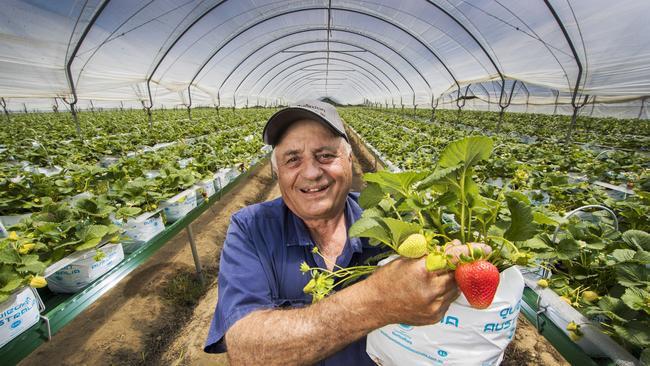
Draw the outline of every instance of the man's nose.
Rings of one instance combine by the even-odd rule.
[[[311,180],[317,180],[322,174],[322,170],[319,163],[316,159],[312,158],[306,160],[302,174],[303,178]]]

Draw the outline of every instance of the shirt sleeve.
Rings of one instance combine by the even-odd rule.
[[[248,234],[252,228],[248,228],[244,221],[236,213],[231,219],[221,256],[218,279],[218,299],[217,304],[210,328],[204,351],[210,353],[219,353],[226,352],[225,335],[228,329],[236,322],[248,314],[259,309],[274,307],[267,277],[264,273],[259,251]]]

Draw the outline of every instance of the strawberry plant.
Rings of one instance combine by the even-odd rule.
[[[469,137],[450,143],[442,152],[433,172],[408,171],[397,173],[383,171],[365,174],[364,179],[368,184],[358,200],[364,211],[361,218],[351,226],[349,235],[368,238],[371,245],[385,245],[388,254],[395,254],[411,258],[426,256],[427,270],[455,269],[461,289],[473,306],[483,308],[490,305],[498,284],[498,272],[514,264],[526,264],[531,257],[529,252],[520,244],[533,238],[537,231],[530,205],[525,196],[518,192],[502,190],[495,199],[482,196],[474,177],[476,165],[491,156],[493,141],[486,137]],[[304,272],[311,272],[313,281],[304,290],[312,294],[315,301],[333,289],[373,270],[374,266],[333,270],[303,267]],[[452,255],[458,245],[469,245],[468,255],[461,254],[459,263]],[[487,250],[469,246],[470,243],[483,243]]]
[[[565,230],[560,233],[554,242],[548,234],[541,234],[530,250],[536,252],[536,257],[545,260],[545,267],[553,274],[547,279],[543,279],[542,287],[550,287],[568,303],[599,325],[601,330],[612,337],[638,356],[642,352],[650,352],[650,268],[650,234],[637,230],[629,230],[622,233],[616,230],[605,220],[590,215],[580,220],[573,216],[568,222],[560,222]],[[572,330],[567,328],[576,340],[580,339],[579,327],[585,324],[577,324],[577,328]]]

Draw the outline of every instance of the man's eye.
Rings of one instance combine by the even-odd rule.
[[[327,161],[336,158],[336,155],[332,154],[321,154],[317,156],[317,157],[319,161]]]
[[[299,158],[294,156],[294,157],[289,158],[286,162],[287,164],[296,162],[300,159]]]

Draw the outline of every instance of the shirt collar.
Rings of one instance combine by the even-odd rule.
[[[313,242],[304,221],[297,216],[283,203],[286,211],[285,215],[286,219],[284,228],[286,241],[286,246],[313,246]],[[346,229],[349,231],[350,226],[360,218],[363,211],[355,199],[359,195],[354,193],[349,193],[346,199],[345,212]],[[371,247],[367,238],[347,237],[352,249],[355,253],[360,253],[365,248]]]

